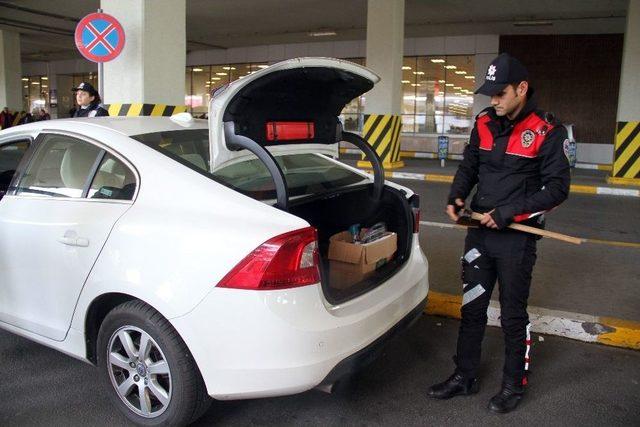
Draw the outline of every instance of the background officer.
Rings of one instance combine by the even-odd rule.
[[[536,258],[536,238],[532,235],[504,228],[512,222],[521,221],[528,225],[541,226],[541,213],[557,206],[567,198],[570,184],[570,168],[566,153],[568,147],[567,132],[550,114],[537,110],[533,98],[533,88],[529,86],[527,70],[518,60],[504,53],[492,61],[487,70],[484,84],[475,92],[491,96],[491,106],[479,114],[450,191],[446,212],[452,220],[457,221],[459,211],[473,188],[478,187],[471,203],[472,210],[484,214],[479,228],[469,228],[465,243],[465,253],[462,259],[463,298],[454,374],[445,381],[429,388],[429,396],[441,399],[478,392],[477,377],[482,341],[487,321],[487,308],[497,278],[500,290],[501,324],[505,339],[505,357],[501,390],[489,401],[489,408],[496,412],[508,412],[515,408],[523,396],[529,360],[530,339],[527,306],[532,271]]]
[[[86,82],[82,82],[77,87],[72,89],[75,93],[76,97],[76,101],[78,105],[78,109],[74,113],[73,117],[87,117],[110,116],[107,110],[100,106],[101,100],[99,93],[92,85]]]

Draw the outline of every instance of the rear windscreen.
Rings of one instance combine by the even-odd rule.
[[[319,194],[350,185],[363,182],[367,179],[322,155],[310,153],[302,154],[288,154],[275,156],[276,161],[283,172],[289,191],[289,197]],[[259,200],[275,199],[276,195],[274,183],[265,165],[257,157],[224,167],[214,172],[214,176],[220,181],[228,184],[244,194]]]
[[[207,129],[170,131],[137,135],[132,138],[201,173],[241,193],[258,200],[270,200],[276,198],[274,182],[267,168],[258,158],[252,157],[219,169],[209,174],[209,137]],[[289,191],[289,197],[319,194],[354,184],[363,182],[367,179],[322,155],[311,153],[287,154],[276,155],[275,158],[285,177]]]
[[[208,172],[210,159],[209,148],[209,135],[207,129],[197,129],[193,130],[178,130],[143,134],[132,136],[133,139],[137,140],[154,149],[191,167],[201,171]]]

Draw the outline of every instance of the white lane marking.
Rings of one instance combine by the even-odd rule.
[[[597,187],[597,194],[610,195],[625,196],[636,197],[640,197],[640,190],[630,189],[619,188],[607,187]]]

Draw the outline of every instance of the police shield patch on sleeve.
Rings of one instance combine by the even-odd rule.
[[[528,129],[524,131],[523,131],[521,135],[521,143],[524,148],[527,148],[531,146],[535,138],[535,134],[532,130]]]
[[[567,159],[571,164],[571,151],[570,142],[568,138],[563,141],[563,151]]]

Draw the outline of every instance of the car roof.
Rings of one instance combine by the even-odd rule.
[[[47,120],[35,122],[10,128],[1,133],[5,135],[9,133],[44,129],[48,129],[88,131],[92,127],[99,127],[113,130],[128,136],[165,131],[173,131],[191,129],[208,129],[208,120],[194,119],[188,122],[181,122],[172,120],[171,117],[152,117],[148,116],[140,117],[108,117],[80,118]]]

